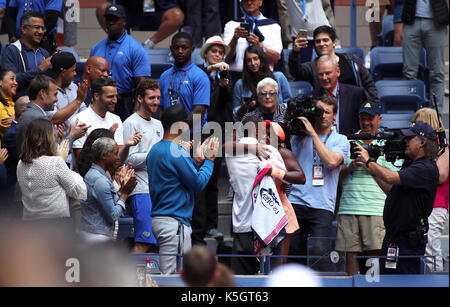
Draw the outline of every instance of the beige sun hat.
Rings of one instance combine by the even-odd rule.
[[[224,47],[225,51],[224,57],[225,55],[226,57],[230,50],[230,47],[224,43],[221,37],[219,36],[214,36],[207,39],[207,40],[203,45],[200,52],[201,57],[204,59],[207,51],[212,45],[220,45]]]

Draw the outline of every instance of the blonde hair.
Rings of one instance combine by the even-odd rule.
[[[424,122],[428,124],[437,132],[444,130],[444,126],[441,119],[440,118],[438,119],[437,111],[431,108],[421,108],[414,114],[412,119],[411,122],[413,123],[420,122]]]

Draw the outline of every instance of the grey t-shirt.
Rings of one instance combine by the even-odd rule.
[[[160,141],[162,139],[164,131],[161,122],[158,120],[153,118],[149,121],[143,118],[136,113],[134,113],[128,118],[127,118],[123,124],[123,137],[125,142],[127,138],[137,132],[140,132],[143,136],[139,144],[135,146],[130,147],[129,154],[126,163],[130,162],[135,172],[137,179],[137,184],[131,195],[149,193],[148,176],[146,162],[146,158],[153,145]]]

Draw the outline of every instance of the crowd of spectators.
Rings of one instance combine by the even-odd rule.
[[[93,246],[116,241],[119,217],[132,216],[134,229],[133,253],[184,254],[181,275],[186,284],[196,286],[235,285],[228,269],[217,264],[210,250],[199,248],[208,236],[223,241],[223,234],[218,231],[218,179],[225,164],[233,193],[232,218],[233,254],[252,255],[318,256],[314,270],[333,271],[333,263],[322,257],[331,251],[329,241],[310,238],[332,238],[332,223],[337,220],[336,250],[347,253],[347,273],[351,275],[363,271],[353,260],[355,255],[382,256],[402,255],[436,256],[436,263],[426,261],[430,270],[442,270],[439,237],[448,214],[448,147],[438,152],[436,133],[444,129],[436,113],[423,108],[414,115],[411,128],[400,131],[405,140],[405,157],[394,164],[387,162],[384,156],[375,158],[366,151],[369,145],[383,146],[384,141],[364,138],[351,146],[346,136],[353,134],[375,134],[379,132],[383,109],[373,79],[361,59],[352,54],[334,52],[338,42],[335,18],[329,1],[276,1],[280,16],[262,15],[263,0],[242,0],[238,5],[242,18],[221,23],[219,1],[155,1],[146,6],[140,1],[106,1],[97,10],[97,19],[108,36],[93,46],[79,82],[75,82],[77,63],[74,53],[57,51],[56,21],[66,7],[66,1],[28,1],[10,0],[8,6],[0,0],[0,18],[7,16],[9,43],[1,52],[0,89],[0,182],[1,193],[0,220],[22,220],[28,227],[46,225],[72,231],[82,245]],[[404,74],[406,79],[417,79],[418,53],[422,46],[427,50],[430,68],[431,92],[441,107],[443,96],[443,51],[448,22],[448,7],[445,1],[381,1],[381,12],[390,8],[403,23],[403,37],[396,31],[395,42],[404,46]],[[301,99],[316,112],[312,118],[302,114],[294,121],[296,132],[287,120],[294,96],[285,72],[287,68],[294,79],[309,82],[315,90]],[[171,35],[170,51],[175,63],[157,80],[153,80],[148,50]],[[416,260],[380,261],[383,273],[418,273],[421,264]],[[236,257],[230,263],[234,274],[257,274],[259,267],[255,257]],[[177,272],[177,257],[165,255],[160,258],[160,270],[164,275]],[[144,42],[136,41],[129,29],[146,26],[156,32]],[[291,37],[292,51],[286,64],[282,54],[287,37]],[[194,48],[199,48],[204,64],[197,67],[193,60]],[[371,22],[370,31],[373,46],[381,27]],[[261,213],[255,203],[264,205],[271,213]],[[305,258],[294,258],[287,261],[308,264]],[[416,41],[422,32],[431,33],[429,38]],[[275,267],[286,261],[274,262]]]

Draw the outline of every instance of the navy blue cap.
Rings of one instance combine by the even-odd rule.
[[[404,136],[409,137],[419,136],[424,137],[431,140],[436,140],[436,133],[434,129],[426,123],[424,122],[416,122],[411,128],[407,129],[402,129],[401,132]]]
[[[105,16],[113,16],[126,19],[126,13],[124,7],[120,5],[111,5],[106,8],[104,15]]]
[[[378,103],[367,101],[368,102],[363,103],[360,107],[358,114],[365,113],[367,113],[374,116],[376,115],[380,115],[382,111],[382,107],[380,103]]]

